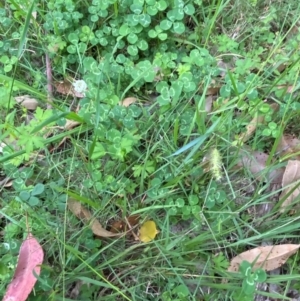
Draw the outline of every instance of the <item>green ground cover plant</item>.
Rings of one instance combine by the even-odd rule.
[[[299,209],[295,204],[299,195],[297,171],[299,144],[299,23],[300,9],[298,1],[202,0],[102,0],[83,1],[62,0],[5,0],[0,5],[0,235],[0,295],[4,296],[17,265],[20,247],[29,230],[37,238],[45,253],[38,280],[28,300],[160,300],[164,301],[209,300],[298,300],[300,296],[299,277],[299,255],[295,253],[273,272],[264,268],[254,269],[252,262],[243,261],[235,274],[228,270],[232,259],[243,252],[264,245],[299,244]],[[91,215],[112,235],[103,237],[96,234]],[[85,208],[78,215],[68,207],[71,199]],[[23,97],[37,100],[37,108],[31,109],[19,100]],[[154,221],[157,228],[145,229],[148,220]],[[143,224],[143,239],[139,232]]]

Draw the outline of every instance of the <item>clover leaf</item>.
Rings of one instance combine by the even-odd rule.
[[[133,78],[139,77],[143,78],[146,82],[153,82],[154,78],[155,78],[156,72],[154,69],[154,68],[150,62],[151,61],[145,60],[144,61],[140,61],[135,67],[135,71],[133,75]]]
[[[192,92],[196,90],[196,85],[193,80],[193,76],[191,72],[185,72],[179,77],[179,81],[182,82],[183,86],[183,91],[188,92]]]
[[[94,149],[94,150],[91,156],[91,160],[95,160],[100,158],[106,155],[107,152],[106,151],[102,143],[98,142],[96,142]]]

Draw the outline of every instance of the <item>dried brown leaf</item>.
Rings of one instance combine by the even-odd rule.
[[[106,230],[102,226],[99,222],[99,221],[94,218],[93,217],[89,210],[82,206],[81,203],[75,200],[69,198],[68,203],[68,207],[71,212],[80,219],[82,219],[85,223],[89,223],[90,227],[92,231],[96,236],[103,237],[115,237],[120,235]]]
[[[222,86],[219,86],[215,87],[209,87],[206,91],[206,96],[216,96],[218,94],[221,87]]]
[[[264,172],[266,171],[266,163],[268,159],[269,155],[265,153],[257,151],[245,150],[241,150],[240,153],[240,158],[237,164],[238,168],[239,167],[247,168],[253,175],[253,176],[259,180],[267,180],[270,184],[281,183],[282,181],[282,177],[284,172],[284,168],[278,168],[273,170],[268,173]]]
[[[3,187],[7,188],[12,186],[13,184],[13,180],[10,180],[4,184]]]
[[[296,160],[289,160],[287,165],[286,168],[285,172],[283,176],[282,183],[283,187],[284,187],[300,179],[300,161]]]
[[[222,78],[225,77],[225,76],[227,72],[227,70],[232,70],[232,66],[228,63],[227,63],[222,60],[218,60],[217,63],[217,65],[220,69],[221,70],[220,75]]]
[[[64,127],[65,130],[69,130],[72,129],[77,126],[81,124],[80,122],[72,120],[67,120],[67,121]]]
[[[23,106],[29,110],[34,110],[36,109],[38,105],[38,101],[37,100],[33,98],[28,95],[22,95],[24,96],[19,96],[15,97],[16,102]]]
[[[210,95],[206,97],[205,104],[205,111],[208,113],[210,113],[212,110],[213,96]]]
[[[264,116],[262,115],[257,115],[259,116],[255,116],[246,127],[246,132],[241,134],[239,137],[239,140],[245,142],[250,139],[256,130],[257,126],[262,123],[263,123],[264,119]]]
[[[275,112],[279,110],[280,106],[276,103],[272,103],[271,105],[270,103],[270,106],[273,110]]]
[[[129,227],[131,228],[136,226],[138,224],[140,217],[140,216],[136,214],[137,215],[132,215],[126,218],[126,220],[121,220],[115,221],[112,223],[110,231],[114,233],[126,232],[126,231],[130,230]]]
[[[249,140],[255,132],[258,125],[264,123],[265,117],[264,115],[259,115],[257,114],[250,122],[246,127],[246,132],[240,134],[239,139],[240,141],[245,142]],[[273,103],[271,104],[270,105],[271,109],[273,109],[273,111],[277,111],[279,108],[278,104],[277,103]]]
[[[296,24],[289,29],[287,36],[287,40],[290,40],[291,38],[295,38],[296,35],[298,35],[300,30],[299,31],[300,25],[298,21]]]
[[[300,155],[297,156],[296,153],[300,152],[300,140],[292,135],[286,134],[287,135],[283,135],[279,141],[276,152],[282,157],[286,156],[291,157],[292,157],[295,159],[299,159],[300,161]]]
[[[54,85],[58,93],[65,95],[70,95],[74,97],[81,98],[85,97],[85,95],[76,91],[75,90],[73,86],[71,81],[67,79],[66,79],[63,81],[54,83]]]
[[[283,244],[285,245],[271,246],[263,246],[252,249],[242,253],[233,258],[227,271],[236,272],[239,270],[240,263],[243,261],[247,261],[253,264],[253,269],[257,269],[260,268],[266,271],[270,271],[282,266],[287,260],[291,256],[296,253],[300,246],[300,245],[296,244]]]
[[[299,189],[300,181],[300,161],[296,160],[289,160],[284,173],[283,176],[282,182],[282,186],[284,189],[280,196],[280,199],[284,198],[286,195],[287,197],[281,205],[280,212],[284,212],[286,208],[287,207],[292,204],[295,199],[299,196],[300,192],[300,187]]]
[[[282,63],[278,65],[276,69],[277,69],[277,71],[281,73],[285,70],[288,65],[286,63]]]
[[[125,107],[127,107],[132,104],[136,102],[137,100],[137,98],[133,97],[128,97],[123,100],[124,101],[119,102],[119,105],[121,105]]]
[[[276,89],[280,90],[283,89],[281,90],[286,90],[287,93],[292,93],[296,91],[297,90],[295,85],[280,85],[276,87],[278,88]],[[283,65],[285,69],[286,66],[287,65]]]
[[[124,232],[124,229],[126,225],[125,221],[121,220],[116,220],[118,221],[114,221],[111,226],[110,231],[113,233],[117,233]]]

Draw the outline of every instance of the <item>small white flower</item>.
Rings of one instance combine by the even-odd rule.
[[[83,93],[83,94],[85,93],[87,89],[87,85],[85,81],[83,80],[75,80],[72,84],[72,85],[74,88],[75,92],[79,93]]]

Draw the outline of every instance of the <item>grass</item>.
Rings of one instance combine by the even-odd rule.
[[[275,272],[268,272],[266,284],[277,285],[275,290],[256,288],[255,293],[247,295],[242,286],[246,278],[242,273],[232,274],[227,271],[231,259],[240,253],[262,245],[299,244],[299,212],[279,213],[280,206],[287,197],[280,197],[283,187],[271,183],[268,171],[286,167],[286,154],[282,157],[277,148],[283,135],[298,135],[299,107],[297,88],[291,93],[290,86],[298,87],[299,70],[298,41],[299,4],[295,1],[288,4],[278,1],[267,3],[260,1],[204,1],[193,14],[184,16],[186,30],[181,35],[169,29],[167,41],[153,40],[141,34],[149,28],[136,24],[138,38],[147,40],[149,48],[139,52],[139,57],[126,53],[125,48],[118,48],[125,35],[113,45],[92,45],[92,38],[98,30],[124,14],[121,2],[114,2],[113,9],[104,23],[90,23],[92,4],[84,3],[78,12],[86,15],[86,22],[68,20],[68,10],[63,6],[64,15],[61,20],[72,23],[72,29],[62,29],[59,22],[51,30],[49,18],[61,4],[57,1],[32,1],[23,9],[18,1],[6,0],[0,9],[9,13],[11,22],[3,18],[0,28],[0,58],[5,70],[0,71],[0,115],[3,122],[0,126],[0,139],[3,143],[0,159],[1,180],[1,233],[0,296],[4,294],[16,267],[19,248],[28,231],[27,220],[30,230],[43,246],[45,257],[41,274],[29,300],[216,300],[292,300],[292,291],[299,293],[299,256],[295,254]],[[74,199],[90,210],[106,230],[117,221],[124,221],[137,214],[140,222],[132,227],[135,235],[144,221],[154,220],[160,232],[150,243],[137,242],[132,235],[109,238],[95,237],[90,225],[71,213],[66,204],[69,199]],[[47,84],[45,55],[50,55],[52,76],[55,82],[70,76],[88,82],[87,97],[81,99],[56,92],[51,100],[45,88]],[[250,163],[243,167],[236,165],[242,152],[253,158],[258,151],[269,155],[258,177]],[[41,110],[32,112],[14,102],[14,97],[25,94],[38,99]],[[143,69],[143,52],[151,57],[150,62],[157,61],[161,72],[150,81],[149,66]],[[119,65],[125,68],[119,73],[111,69],[113,64],[106,56],[110,52],[130,59]],[[259,121],[250,136],[242,144],[240,139],[250,123],[259,114],[263,115],[266,121]],[[25,192],[30,194],[37,184],[44,186],[35,203],[23,198]],[[118,105],[119,101],[131,95],[138,100],[128,108]],[[86,47],[71,43],[67,38],[70,32],[82,37],[81,41]],[[67,120],[79,121],[78,126],[67,130],[62,127]],[[194,77],[186,80],[182,87],[175,86],[189,70]],[[166,10],[152,16],[152,23],[165,17]],[[115,38],[110,29],[100,37],[109,41]],[[223,63],[223,72],[215,73],[216,61]],[[87,23],[90,27],[87,40],[82,30]],[[9,60],[14,56],[19,60],[10,68]],[[190,55],[192,50],[199,50],[201,54],[194,58]],[[211,95],[213,108],[205,110]],[[166,55],[160,62],[156,51]],[[194,90],[188,85],[195,82],[199,86]],[[297,160],[296,151],[287,155]],[[170,52],[178,57],[173,60],[168,57]],[[92,59],[101,64],[100,72]],[[55,46],[59,49],[54,52],[48,50]],[[37,10],[36,20],[30,16]],[[12,186],[3,185],[13,179]],[[213,86],[218,88],[209,95]],[[211,57],[202,51],[206,48]],[[170,94],[170,104],[165,102]],[[73,109],[79,104],[80,111]],[[51,103],[52,109],[45,107]]]

